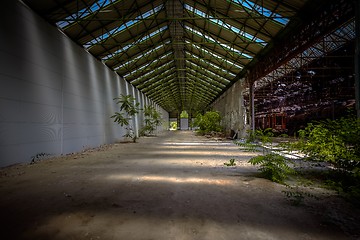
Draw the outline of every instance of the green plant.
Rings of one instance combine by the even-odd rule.
[[[46,159],[51,157],[52,155],[47,153],[43,153],[44,152],[40,153],[35,154],[37,155],[31,156],[31,160],[30,164],[34,164],[38,161]]]
[[[317,199],[319,198],[310,193],[303,190],[300,190],[299,186],[297,186],[293,187],[289,185],[284,185],[290,190],[285,191],[284,189],[282,192],[291,203],[292,205],[297,206],[298,206],[304,201],[305,197],[309,197],[312,198]]]
[[[272,149],[272,137],[274,136],[273,132],[271,128],[268,128],[264,130],[259,129],[254,131],[251,131],[253,130],[248,131],[248,135],[245,141],[235,141],[235,145],[236,144],[240,146],[242,150],[246,151],[255,152],[259,152],[261,148],[263,152],[264,155],[266,151],[265,145],[269,145],[270,143],[270,152]]]
[[[235,144],[239,146],[241,150],[248,152],[258,152],[260,148],[259,144],[253,143],[254,142],[242,141],[234,141]]]
[[[140,103],[134,101],[136,100],[136,99],[130,95],[123,95],[123,94],[118,97],[112,99],[117,102],[115,103],[120,105],[120,110],[119,112],[115,112],[110,118],[114,118],[114,122],[116,122],[121,126],[125,126],[126,132],[127,133],[123,136],[130,138],[134,141],[135,143],[137,138],[130,123],[130,120],[138,113],[140,109],[139,107]]]
[[[200,131],[200,132],[205,133],[214,132],[218,132],[222,131],[222,127],[220,126],[221,118],[219,112],[215,111],[209,111],[204,114],[205,115],[197,114],[197,115],[194,122],[194,126],[195,126],[199,127]]]
[[[176,130],[177,128],[177,122],[173,121],[174,122],[170,122],[170,129],[172,130]]]
[[[265,155],[260,155],[252,158],[248,161],[253,165],[260,165],[259,170],[261,173],[263,177],[275,182],[282,183],[283,183],[286,178],[291,174],[295,174],[296,173],[294,169],[293,169],[289,166],[290,162],[289,160],[288,160],[284,157],[278,154],[274,153],[270,153]]]
[[[186,118],[186,120],[189,116],[187,112],[188,111],[182,111],[180,115],[180,118]]]
[[[236,165],[235,160],[236,159],[231,158],[233,159],[230,159],[228,163],[226,162],[225,161],[224,165],[229,166],[235,166]]]
[[[310,158],[313,160],[329,162],[335,166],[335,167],[351,171],[360,166],[360,120],[353,116],[344,118],[336,120],[327,120],[309,123],[305,129],[299,131],[300,140],[294,145],[299,149],[306,154]]]
[[[335,120],[326,120],[309,123],[305,129],[299,131],[299,141],[290,144],[290,148],[299,150],[307,156],[307,159],[314,161],[330,163],[334,168],[331,170],[324,170],[321,174],[321,180],[326,187],[333,189],[353,202],[359,205],[360,193],[360,120],[353,116],[348,116]]]
[[[144,113],[145,119],[144,121],[145,125],[140,131],[141,135],[151,134],[155,131],[157,127],[161,125],[162,121],[161,114],[159,111],[157,111],[155,107],[151,105],[146,105],[144,108]]]

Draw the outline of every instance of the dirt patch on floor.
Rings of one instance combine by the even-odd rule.
[[[241,151],[230,141],[220,141],[199,136],[189,131],[170,132],[158,137],[141,138],[138,143],[104,145],[98,149],[93,149],[80,153],[39,161],[34,164],[18,165],[6,168],[0,170],[0,179],[1,239],[130,239],[177,239],[285,239],[359,239],[359,209],[355,208],[332,192],[317,188],[309,189],[317,198],[306,198],[300,206],[294,206],[287,200],[282,191],[287,190],[284,186],[256,177],[256,169],[246,162],[255,154]],[[237,165],[232,167],[223,166],[233,157]]]

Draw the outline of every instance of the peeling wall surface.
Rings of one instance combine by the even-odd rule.
[[[247,115],[246,110],[244,106],[243,94],[243,90],[241,80],[237,82],[230,88],[212,104],[212,108],[220,113],[222,120],[222,125],[225,129],[228,136],[233,137],[233,133],[237,133],[237,137],[244,137],[248,128],[247,121],[246,119]]]
[[[23,162],[30,162],[32,156],[41,153],[57,155],[80,151],[84,149],[115,142],[122,139],[125,133],[124,129],[112,121],[110,117],[118,108],[113,100],[117,96],[128,93],[134,95],[142,106],[152,102],[131,85],[122,79],[103,64],[69,39],[56,28],[47,23],[18,1],[5,1],[0,9],[0,117],[0,167]],[[140,112],[134,120],[137,130],[142,126],[143,116]],[[165,121],[168,122],[168,113],[157,106]]]

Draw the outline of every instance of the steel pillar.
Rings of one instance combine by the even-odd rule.
[[[357,117],[360,118],[360,65],[360,15],[360,1],[356,0],[354,0],[355,16],[355,34],[356,38],[355,41],[355,52],[354,56],[355,68],[355,89],[356,107]]]
[[[254,103],[255,105],[254,97],[255,99],[254,95],[255,91],[255,85],[254,83],[250,83],[250,92],[249,90],[250,94],[249,93],[250,97],[250,103],[251,119],[251,129],[254,134],[255,131],[255,108]]]

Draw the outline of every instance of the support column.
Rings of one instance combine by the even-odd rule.
[[[255,113],[254,98],[254,94],[255,88],[254,83],[250,83],[249,91],[250,99],[250,103],[251,119],[251,129],[254,133],[255,131]]]
[[[355,42],[355,52],[354,56],[355,68],[355,91],[356,107],[357,117],[360,118],[360,68],[359,63],[360,65],[360,1],[356,0],[354,0],[355,14],[355,37],[356,35]]]

